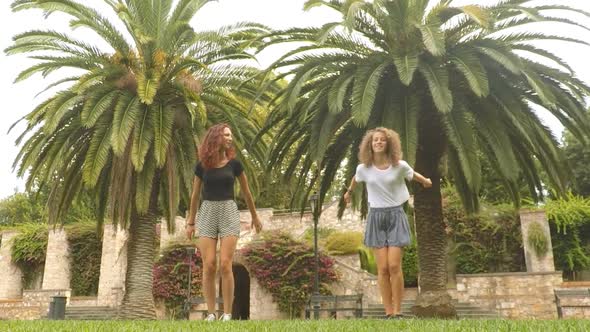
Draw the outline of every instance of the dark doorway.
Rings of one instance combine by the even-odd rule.
[[[234,278],[234,299],[232,309],[232,320],[248,320],[250,316],[250,276],[248,270],[241,264],[234,263],[232,267]],[[222,298],[221,277],[219,280],[219,297]],[[220,309],[223,310],[223,305],[220,305]]]
[[[235,288],[234,293],[234,299],[232,311],[232,319],[241,320],[245,320],[249,319],[250,315],[250,276],[248,271],[243,265],[239,264],[233,264],[234,284]]]

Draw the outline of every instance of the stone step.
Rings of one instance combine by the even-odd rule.
[[[66,306],[65,319],[68,320],[107,320],[114,319],[117,314],[117,309],[112,307],[102,306],[97,307],[95,306]]]
[[[455,309],[458,311],[466,311],[464,312],[473,311],[478,311],[493,312],[495,311],[484,308],[473,306],[466,306],[460,307],[456,306]],[[384,310],[383,306],[379,307],[368,307],[364,308],[364,311],[370,311],[374,310],[378,311],[382,311]],[[402,305],[401,307],[402,311],[405,310],[410,311],[412,307],[413,306],[408,306]]]
[[[499,316],[497,312],[484,308],[475,305],[470,303],[460,303],[456,302],[455,307],[459,318],[498,318]],[[363,311],[363,316],[369,318],[385,318],[385,312],[382,304],[369,303]],[[411,308],[415,301],[409,301],[407,300],[402,302],[401,310],[403,314],[408,315],[412,315]]]
[[[66,306],[66,311],[76,312],[79,311],[83,312],[88,311],[116,311],[116,308],[114,308],[107,306]]]
[[[462,309],[478,309],[489,310],[473,304],[469,303],[455,303],[454,305],[457,310]],[[384,308],[382,304],[370,303],[367,306],[367,308],[371,309],[373,308],[380,309]],[[403,308],[411,308],[414,304],[414,302],[405,301],[401,303],[402,307]]]
[[[497,316],[499,315],[495,312],[487,310],[479,309],[481,310],[474,309],[476,310],[459,310],[456,312],[460,315],[482,315],[487,316],[491,315],[493,316]],[[375,309],[364,309],[363,312],[363,316],[369,315],[384,316],[385,314],[384,310],[383,309],[379,310]],[[411,311],[407,309],[402,308],[401,312],[404,314],[409,315],[413,315]]]

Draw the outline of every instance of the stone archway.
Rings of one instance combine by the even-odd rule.
[[[246,320],[250,318],[250,275],[247,269],[243,265],[238,263],[234,263],[232,267],[234,276],[234,284],[235,288],[234,293],[234,300],[232,312],[232,319],[239,320]]]

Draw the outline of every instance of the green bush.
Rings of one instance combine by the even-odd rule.
[[[327,238],[333,233],[337,231],[334,229],[322,227],[318,227],[318,245],[320,248],[324,248]],[[302,237],[305,242],[313,246],[314,236],[314,231],[313,227],[309,227],[304,232]]]
[[[361,268],[362,269],[374,275],[377,275],[377,266],[375,258],[372,250],[363,246],[363,247],[359,248],[358,251]]]
[[[44,204],[37,199],[34,199],[36,195],[29,193],[16,193],[1,200],[0,201],[0,226],[7,226],[32,223],[43,223],[46,219],[46,213]]]
[[[566,277],[576,271],[586,270],[590,267],[590,237],[586,234],[590,234],[590,198],[585,198],[569,194],[565,198],[548,201],[545,207],[549,223],[555,264],[557,269],[564,271]]]
[[[362,245],[363,238],[363,234],[359,232],[332,232],[326,239],[325,244],[325,248],[330,255],[346,255],[356,253]]]
[[[16,193],[10,196],[0,200],[0,226],[11,226],[25,224],[46,224],[48,215],[47,204],[49,192],[46,187],[38,191],[32,188],[32,191],[21,193]],[[73,201],[71,206],[61,221],[65,224],[69,224],[96,220],[93,196],[88,192],[83,190]]]
[[[23,288],[31,288],[32,284],[36,277],[43,273],[43,270],[46,256],[48,237],[48,230],[47,225],[41,224],[20,224],[15,230],[20,233],[13,238],[13,245],[11,250],[12,260],[20,269],[23,274]]]
[[[71,287],[73,296],[93,296],[97,295],[100,272],[100,268],[102,252],[102,242],[101,235],[97,229],[97,225],[93,223],[79,223],[66,226],[65,229],[70,250]]]
[[[448,229],[449,235],[454,245],[450,253],[455,258],[457,272],[466,274],[479,273],[508,272],[519,272],[526,271],[526,267],[522,247],[522,236],[518,214],[514,207],[507,205],[488,206],[483,203],[479,214],[467,215],[464,211],[457,194],[453,187],[445,187],[443,193],[443,216]]]
[[[535,252],[539,256],[543,256],[547,253],[549,245],[544,231],[542,227],[539,223],[535,222],[530,225],[528,231],[528,235],[527,240],[528,244]]]
[[[418,273],[419,269],[418,260],[416,241],[412,241],[410,245],[404,248],[404,250],[402,262],[402,266],[404,278],[404,287],[418,287]]]

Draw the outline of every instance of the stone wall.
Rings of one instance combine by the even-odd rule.
[[[300,239],[308,228],[313,227],[313,223],[310,211],[307,211],[302,215],[298,212],[285,212],[278,214],[274,214],[273,209],[269,208],[256,209],[263,226],[263,230],[268,231],[280,230],[289,233],[296,239]],[[360,220],[360,214],[349,209],[346,210],[341,221],[337,217],[338,206],[337,201],[324,206],[318,223],[319,227],[335,229],[339,231],[356,231],[363,232],[365,223]],[[182,242],[186,240],[184,231],[186,224],[185,218],[177,217],[175,221],[175,231],[169,235],[165,222],[163,220],[160,225],[160,250],[175,242]],[[252,240],[256,235],[253,229],[251,229],[251,216],[249,210],[240,210],[240,217],[241,229],[237,249],[241,248]]]
[[[301,239],[306,230],[313,227],[313,220],[310,212],[306,211],[303,215],[298,212],[286,212],[278,214],[274,214],[272,209],[259,209],[258,213],[263,225],[263,229],[267,231],[273,231],[280,230],[290,234],[296,239]],[[353,231],[364,232],[365,222],[360,220],[360,214],[358,212],[353,212],[350,208],[345,210],[343,217],[340,221],[337,217],[338,207],[337,201],[324,206],[322,213],[318,222],[318,227],[333,229],[340,231]],[[240,216],[242,224],[242,229],[237,247],[240,248],[251,241],[255,236],[255,232],[250,229],[250,215],[248,211],[240,211]]]
[[[11,251],[13,242],[12,239],[19,233],[13,232],[4,232],[1,234],[0,257],[0,299],[7,299],[20,298],[22,291],[22,272],[12,261]]]
[[[176,216],[174,223],[174,229],[171,233],[168,229],[166,220],[161,220],[160,225],[160,249],[166,248],[171,244],[175,242],[180,242],[186,239],[185,231],[186,221],[184,217]]]
[[[67,239],[67,234],[63,228],[53,228],[49,230],[48,237],[47,251],[44,269],[42,289],[70,289],[70,272],[69,249],[69,245]]]
[[[52,296],[60,295],[68,298],[66,303],[68,306],[71,293],[70,289],[55,289],[53,290],[24,290],[21,298],[17,299],[4,300],[0,300],[0,319],[15,319],[32,320],[46,317],[49,309],[49,304],[52,300]]]
[[[476,304],[482,307],[497,311],[502,318],[522,318],[553,319],[558,317],[554,300],[553,290],[562,284],[562,272],[516,272],[509,273],[473,274],[469,275],[463,274],[458,274],[456,295],[459,302],[467,302]]]
[[[250,319],[255,320],[289,319],[288,314],[284,313],[279,310],[278,303],[273,300],[272,294],[262,287],[255,278],[251,278],[250,289]]]
[[[329,287],[333,294],[338,295],[342,295],[363,294],[363,306],[367,306],[369,304],[381,303],[381,299],[378,288],[377,281],[377,277],[361,269],[358,257],[358,255],[351,255],[347,256],[340,256],[336,257],[336,261],[335,268],[340,278],[340,282],[331,284]]]
[[[72,306],[98,306],[99,304],[96,296],[74,296],[76,297],[71,297],[69,300],[69,305]]]
[[[0,300],[0,320],[8,319],[25,320],[29,320],[38,319],[40,316],[40,306],[28,306],[24,304],[21,297],[21,299],[9,300]]]
[[[582,296],[575,296],[569,295],[560,297],[560,303],[562,307],[562,318],[575,318],[586,319],[590,318],[590,298],[588,295],[588,291],[589,287],[580,285],[580,287],[574,287],[558,288],[561,290],[569,290],[578,289],[585,292],[586,295]],[[565,283],[561,286],[566,286]]]

